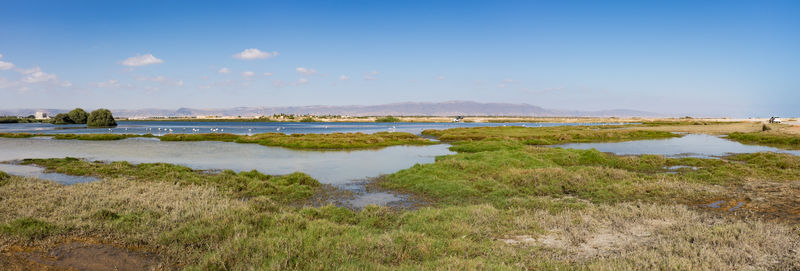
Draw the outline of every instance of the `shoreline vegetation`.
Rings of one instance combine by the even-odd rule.
[[[357,210],[332,205],[318,206],[301,203],[322,191],[321,184],[301,173],[273,177],[257,172],[206,172],[169,164],[131,164],[127,162],[93,162],[72,158],[26,160],[21,163],[45,167],[47,172],[100,177],[101,181],[71,185],[0,174],[0,263],[35,264],[36,254],[45,257],[68,242],[81,242],[144,252],[163,269],[214,270],[283,269],[317,270],[331,268],[366,270],[427,269],[558,270],[789,270],[800,269],[800,197],[800,156],[775,153],[738,154],[715,158],[668,158],[656,155],[620,156],[601,152],[538,146],[570,142],[636,140],[678,136],[672,132],[713,133],[717,134],[762,133],[762,124],[749,123],[707,124],[544,127],[540,128],[508,127],[461,128],[423,132],[451,144],[456,154],[437,157],[434,163],[415,166],[374,179],[374,184],[384,189],[418,196],[431,204],[414,210],[371,205]],[[174,136],[176,140],[210,140],[234,142],[248,136],[216,134],[214,138],[190,134]],[[790,126],[776,126],[754,138],[765,138],[772,133],[791,134]],[[247,140],[291,140],[294,135],[268,134]]]
[[[118,140],[141,137],[146,138],[157,138],[163,141],[215,141],[256,144],[265,146],[282,147],[291,149],[328,150],[367,149],[403,145],[434,145],[440,143],[405,132],[378,132],[373,134],[355,133],[305,134],[266,133],[249,135],[240,135],[225,133],[181,134],[167,134],[159,136],[148,134],[141,135],[137,134],[42,134],[20,133],[0,133],[0,137],[7,138],[51,137],[57,140]]]

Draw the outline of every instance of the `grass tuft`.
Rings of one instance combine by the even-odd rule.
[[[42,239],[59,232],[60,231],[59,227],[38,219],[32,218],[18,218],[0,226],[0,233],[9,234],[30,240],[35,240]]]

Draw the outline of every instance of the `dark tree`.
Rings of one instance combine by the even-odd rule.
[[[86,124],[87,122],[88,117],[88,113],[82,109],[80,108],[76,108],[68,113],[69,118],[76,124]]]
[[[107,109],[98,109],[91,112],[87,120],[87,127],[112,127],[117,126],[117,124],[113,117],[112,113]]]
[[[64,113],[60,113],[53,117],[52,123],[60,125],[61,124],[74,124],[74,123],[70,118],[68,114]]]

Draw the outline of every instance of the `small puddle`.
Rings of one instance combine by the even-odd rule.
[[[158,256],[150,253],[133,251],[102,244],[91,244],[79,242],[72,242],[55,247],[44,253],[33,253],[27,257],[31,261],[48,266],[81,270],[153,270],[160,266]]]
[[[32,177],[52,181],[66,185],[88,182],[98,181],[98,178],[86,176],[76,176],[57,173],[45,173],[43,168],[28,165],[6,164],[0,163],[0,171],[3,171],[11,175],[27,177]]]
[[[698,169],[698,167],[682,165],[678,165],[674,166],[670,166],[668,167],[666,166],[662,168],[668,171],[665,172],[668,174],[678,174],[681,172],[678,170],[683,169],[689,169],[693,170],[693,171]]]
[[[725,201],[723,200],[719,200],[721,201],[717,201],[709,204],[707,206],[711,208],[720,208],[723,203],[724,205]]]
[[[730,211],[734,211],[740,208],[744,205],[744,202],[738,202],[737,205],[727,210]]]

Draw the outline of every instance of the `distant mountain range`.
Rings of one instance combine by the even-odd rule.
[[[116,117],[140,118],[149,117],[179,117],[202,116],[238,116],[247,117],[278,114],[293,114],[365,116],[383,116],[387,115],[402,116],[455,116],[459,115],[470,116],[529,116],[552,117],[560,116],[567,117],[661,117],[665,114],[633,110],[619,109],[592,111],[546,109],[539,106],[527,104],[497,103],[481,103],[469,101],[449,101],[440,103],[418,102],[409,102],[378,105],[365,105],[329,106],[317,105],[305,106],[271,107],[243,107],[208,109],[180,108],[176,110],[164,109],[110,109]],[[46,112],[52,115],[67,112],[72,109],[18,109],[16,110],[0,110],[0,115],[13,115],[24,116],[31,115],[38,111]]]

